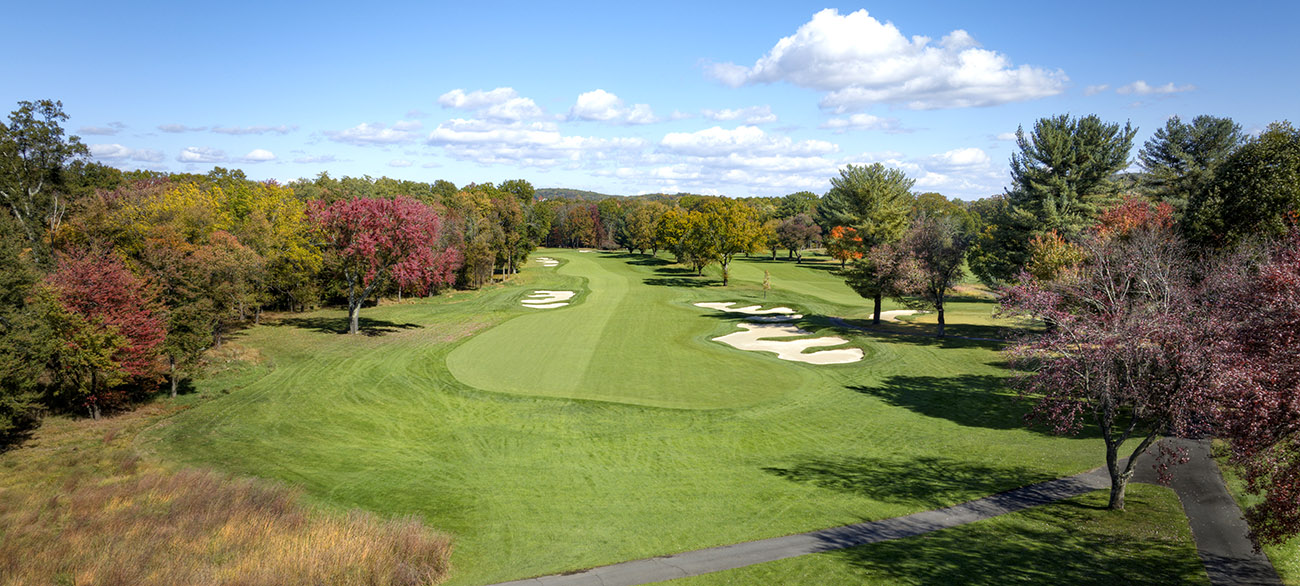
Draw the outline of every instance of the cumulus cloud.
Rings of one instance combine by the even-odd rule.
[[[380,145],[389,145],[416,142],[420,137],[416,132],[419,126],[412,127],[404,121],[396,124],[391,128],[383,124],[375,123],[363,123],[351,128],[340,131],[324,131],[325,136],[334,141],[357,146]]]
[[[702,110],[701,114],[706,118],[718,121],[725,121],[740,120],[746,124],[763,124],[777,121],[777,117],[772,111],[769,105],[763,106],[754,106],[738,109],[723,109],[719,110],[707,109]]]
[[[1084,96],[1092,96],[1106,91],[1110,88],[1109,84],[1100,84],[1098,85],[1091,85],[1086,87],[1084,91]]]
[[[273,161],[277,158],[272,152],[264,149],[254,149],[244,156],[241,160],[246,163],[257,163]]]
[[[115,135],[126,127],[122,122],[112,122],[105,126],[83,126],[78,129],[78,134],[89,135]]]
[[[452,119],[442,123],[430,133],[427,144],[442,147],[454,158],[486,164],[509,163],[528,167],[549,168],[558,166],[577,167],[599,165],[605,161],[638,152],[644,148],[645,140],[637,138],[601,138],[563,135],[554,122],[518,122],[508,123],[491,120],[467,119]]]
[[[113,144],[93,144],[88,146],[91,155],[98,160],[116,162],[132,161],[158,163],[165,159],[165,155],[160,151],[149,149],[132,149],[115,143]]]
[[[837,134],[852,130],[863,130],[868,131],[877,130],[893,134],[912,132],[902,127],[900,121],[895,118],[885,118],[863,113],[860,113],[841,118],[832,118],[823,123],[820,128],[831,130]]]
[[[395,159],[388,162],[388,166],[398,168],[412,167],[413,163],[411,161],[403,159]]]
[[[983,48],[964,30],[954,30],[935,44],[925,36],[906,37],[891,23],[878,21],[862,9],[844,16],[834,9],[824,9],[792,34],[779,40],[773,48],[750,68],[732,63],[714,63],[707,66],[710,76],[733,88],[748,84],[785,82],[826,92],[820,106],[841,113],[879,103],[898,104],[914,109],[955,108],[985,106],[1041,98],[1061,93],[1068,78],[1063,72],[1022,65],[1015,67],[1005,55]]]
[[[444,107],[472,111],[478,116],[497,120],[514,121],[530,120],[544,117],[545,113],[532,99],[521,97],[515,89],[508,87],[501,87],[488,91],[477,90],[467,93],[462,89],[455,89],[439,96],[438,103]]]
[[[1163,95],[1191,91],[1197,88],[1193,85],[1188,84],[1179,86],[1172,82],[1158,86],[1152,86],[1142,80],[1139,80],[1124,86],[1117,89],[1116,93],[1123,95]]]
[[[221,150],[209,147],[198,147],[190,146],[181,151],[176,160],[185,163],[219,163],[227,161],[227,157],[225,152]]]
[[[665,152],[697,156],[716,156],[737,153],[743,153],[749,155],[773,155],[778,154],[802,156],[828,154],[838,150],[838,146],[827,141],[811,140],[797,142],[788,137],[771,135],[757,127],[745,125],[731,130],[715,127],[690,133],[680,132],[669,133],[660,141],[660,149]]]
[[[994,139],[1001,141],[1016,141],[1017,137],[1016,133],[1012,132],[1004,132],[996,135]]]
[[[297,129],[297,126],[280,125],[278,126],[256,126],[240,127],[236,126],[226,127],[214,127],[210,130],[215,133],[234,135],[259,135],[268,133],[285,134]]]
[[[164,124],[157,126],[158,130],[169,133],[179,133],[204,131],[208,129],[208,127],[192,127],[181,124]]]
[[[635,104],[628,108],[622,100],[614,94],[601,89],[597,89],[579,95],[574,106],[569,110],[569,119],[629,124],[647,124],[659,121],[648,104]]]

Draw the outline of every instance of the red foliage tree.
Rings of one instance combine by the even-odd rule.
[[[415,287],[423,291],[434,285],[452,282],[460,261],[459,251],[454,248],[439,249],[441,220],[433,208],[412,198],[400,197],[393,199],[368,198],[337,201],[331,204],[318,203],[310,209],[309,215],[330,253],[335,255],[348,289],[349,333],[359,332],[359,310],[364,302],[386,278],[394,278],[401,287]]]
[[[1220,435],[1231,440],[1232,460],[1241,466],[1250,491],[1264,495],[1264,500],[1245,512],[1255,536],[1263,541],[1280,542],[1300,532],[1300,232],[1293,232],[1260,263],[1236,262],[1235,269],[1217,272],[1218,292],[1216,299],[1232,323],[1229,349],[1223,356],[1226,395],[1220,417]]]
[[[1083,262],[1067,277],[1044,282],[1022,272],[1022,284],[1009,289],[1001,304],[1005,312],[1034,316],[1053,325],[1046,333],[1029,335],[1007,349],[1013,366],[1022,373],[1012,379],[1024,398],[1034,402],[1028,419],[1046,424],[1059,433],[1075,433],[1089,420],[1098,426],[1105,442],[1106,463],[1111,479],[1110,509],[1123,509],[1126,485],[1140,456],[1161,434],[1182,434],[1198,431],[1213,403],[1216,378],[1214,322],[1201,307],[1201,297],[1191,282],[1191,265],[1180,240],[1162,222],[1128,218],[1123,231],[1100,228],[1082,242]],[[1139,442],[1122,466],[1120,447],[1130,438]]]
[[[164,319],[160,314],[154,293],[145,282],[133,275],[118,258],[110,254],[83,251],[64,256],[59,261],[57,270],[46,279],[56,293],[58,301],[66,310],[81,317],[93,328],[109,331],[121,338],[121,344],[112,352],[111,359],[124,374],[140,383],[156,376],[160,373],[157,355],[166,335]],[[86,405],[95,417],[102,407],[108,407],[124,398],[98,381],[112,380],[112,376],[91,377],[98,382],[87,390]]]

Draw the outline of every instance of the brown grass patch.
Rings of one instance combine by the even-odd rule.
[[[296,489],[260,480],[230,478],[212,471],[197,469],[173,471],[141,459],[130,443],[137,432],[166,412],[157,406],[99,422],[52,419],[28,445],[0,456],[0,583],[7,585],[88,584],[114,585],[187,584],[291,585],[296,584],[438,584],[448,576],[451,541],[414,519],[384,520],[356,511],[345,516],[323,514],[304,507]]]

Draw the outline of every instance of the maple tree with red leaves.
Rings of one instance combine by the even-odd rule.
[[[1141,454],[1161,435],[1187,435],[1202,431],[1213,414],[1218,373],[1215,358],[1221,349],[1215,341],[1216,320],[1204,308],[1201,293],[1192,278],[1190,255],[1159,212],[1140,202],[1122,204],[1081,243],[1082,263],[1066,275],[1046,282],[1024,272],[1021,284],[1009,289],[1001,302],[1004,313],[1033,316],[1053,325],[1048,331],[1023,337],[1007,349],[1013,367],[1021,373],[1011,379],[1023,398],[1034,402],[1027,419],[1047,425],[1056,433],[1076,433],[1089,421],[1098,426],[1106,447],[1106,465],[1111,478],[1110,509],[1123,509],[1125,489]],[[1138,443],[1129,454],[1121,454],[1120,449],[1130,438]],[[1163,474],[1171,459],[1162,457],[1158,467]]]
[[[114,407],[127,399],[115,388],[133,378],[137,382],[145,382],[159,375],[158,352],[166,336],[165,321],[160,314],[154,293],[143,280],[137,277],[113,254],[86,251],[78,251],[60,257],[56,271],[47,277],[46,283],[55,294],[58,304],[71,315],[59,321],[65,326],[65,351],[84,354],[74,362],[84,365],[89,379],[78,387],[93,418],[98,418],[102,408]]]
[[[1237,262],[1232,265],[1236,270],[1219,271],[1214,280],[1218,286],[1216,300],[1233,324],[1227,336],[1230,346],[1222,356],[1225,395],[1220,416],[1220,436],[1231,441],[1231,461],[1240,466],[1251,492],[1264,495],[1264,500],[1245,511],[1254,536],[1262,541],[1279,543],[1300,532],[1300,233],[1294,230],[1259,263]]]
[[[431,286],[452,283],[461,260],[460,252],[454,247],[439,249],[442,221],[433,208],[412,198],[399,197],[392,199],[364,198],[314,205],[308,213],[330,254],[334,255],[348,288],[349,334],[359,333],[359,310],[367,298],[388,278],[394,279],[400,286],[426,292]]]

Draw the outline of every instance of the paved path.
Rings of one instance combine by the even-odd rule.
[[[1219,469],[1210,452],[1209,440],[1171,439],[1163,443],[1188,450],[1189,462],[1171,468],[1172,475],[1171,486],[1178,496],[1189,520],[1199,555],[1213,584],[1220,585],[1281,586],[1281,581],[1271,563],[1263,553],[1256,553],[1248,536],[1248,528],[1236,503],[1226,488]],[[1156,483],[1156,475],[1151,466],[1145,462],[1138,464],[1134,480],[1138,482]]]
[[[709,573],[799,556],[920,535],[1031,508],[1109,488],[1109,476],[1100,468],[1077,475],[1036,484],[942,509],[931,510],[885,520],[855,524],[798,534],[620,563],[567,573],[507,582],[495,586],[631,586]],[[1254,551],[1239,509],[1225,487],[1216,463],[1210,455],[1208,440],[1170,440],[1164,440],[1187,450],[1190,462],[1173,468],[1172,488],[1176,491],[1189,519],[1199,554],[1213,585],[1281,586],[1281,582],[1267,557]],[[1157,475],[1145,461],[1137,467],[1134,482],[1154,483]]]
[[[565,574],[540,577],[504,583],[500,586],[544,585],[551,586],[631,586],[725,570],[798,556],[913,536],[961,525],[1081,495],[1109,485],[1108,477],[1102,468],[1085,473],[1029,486],[942,509],[921,512],[896,518],[850,525],[793,535],[681,553],[673,555],[632,561]]]

